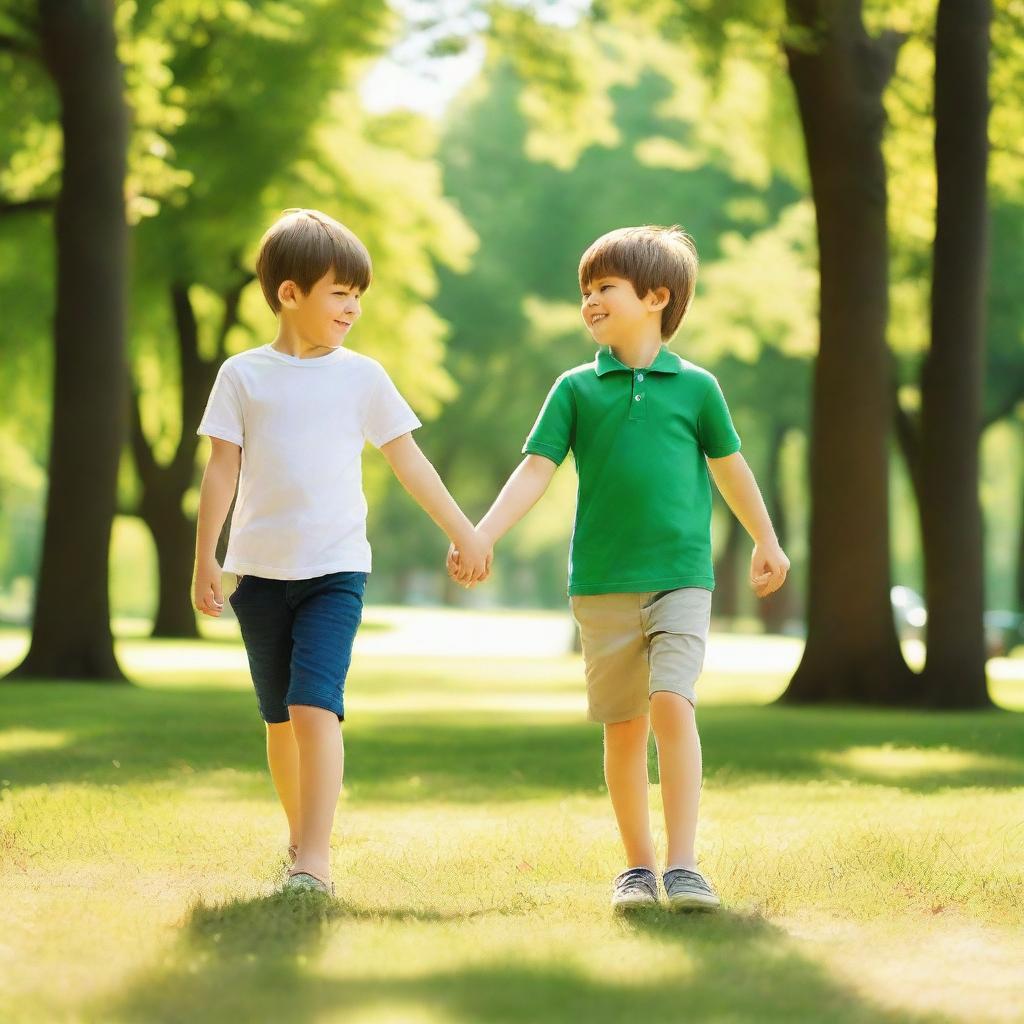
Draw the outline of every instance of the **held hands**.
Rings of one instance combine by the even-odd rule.
[[[468,589],[477,583],[485,581],[489,577],[493,556],[493,541],[482,531],[478,529],[462,540],[458,548],[453,542],[449,549],[446,561],[446,567],[450,577]]]
[[[193,594],[194,606],[199,612],[212,617],[219,617],[223,609],[223,597],[221,581],[221,568],[215,559],[211,559],[197,562]]]
[[[756,543],[752,555],[750,581],[752,589],[758,598],[763,598],[778,590],[784,584],[790,565],[790,561],[774,538],[768,541]]]

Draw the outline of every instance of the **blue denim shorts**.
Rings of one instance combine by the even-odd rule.
[[[310,705],[335,712],[344,721],[344,690],[355,635],[361,620],[367,573],[354,571],[333,573],[307,580],[280,580],[243,575],[229,599],[239,623],[262,718],[268,724],[289,721],[289,705]]]

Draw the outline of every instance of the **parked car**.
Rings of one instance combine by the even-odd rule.
[[[1024,614],[1007,610],[990,610],[983,613],[983,623],[986,657],[1008,656],[1017,645],[1024,644]],[[891,588],[890,596],[898,636],[900,640],[915,639],[924,642],[927,619],[927,610],[922,596],[909,587],[898,585]]]

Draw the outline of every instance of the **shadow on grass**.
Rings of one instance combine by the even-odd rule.
[[[722,787],[762,781],[852,781],[920,793],[968,787],[1003,789],[1024,785],[1024,716],[993,712],[952,713],[772,707],[702,706],[699,717],[708,783]],[[106,784],[170,780],[197,772],[227,769],[262,777],[265,770],[263,733],[251,691],[207,686],[112,689],[104,685],[54,683],[45,685],[5,682],[0,687],[4,727],[0,732],[0,776],[14,786],[61,782]],[[593,794],[601,788],[600,729],[566,714],[448,711],[366,712],[346,724],[347,784],[350,798],[389,801],[440,799],[455,802],[518,800],[556,792]],[[8,730],[20,733],[8,750],[3,743]],[[40,732],[40,742],[34,746],[32,732]]]
[[[448,1021],[563,1023],[576,1017],[596,1024],[634,1020],[654,1022],[748,1021],[755,1022],[827,1021],[836,1024],[929,1024],[940,1018],[887,1010],[866,1000],[794,948],[784,932],[760,918],[722,914],[711,917],[678,916],[661,911],[622,923],[623,931],[673,947],[672,968],[656,972],[657,981],[628,978],[628,971],[609,979],[568,965],[515,959],[511,950],[502,958],[480,964],[476,950],[470,950],[466,968],[429,972],[433,946],[444,947],[452,934],[443,928],[423,935],[423,959],[374,965],[373,971],[360,971],[344,953],[368,941],[380,945],[380,931],[410,919],[405,911],[360,914],[316,894],[280,894],[267,898],[193,907],[176,947],[164,958],[162,966],[135,978],[124,991],[108,996],[87,1011],[84,1017],[106,1021],[197,1022],[341,1019],[358,1011],[386,1021],[417,1019],[425,1012]],[[544,924],[524,917],[524,931]],[[514,956],[524,957],[523,943],[516,943]],[[437,957],[450,964],[451,951]],[[432,919],[412,911],[419,921]]]

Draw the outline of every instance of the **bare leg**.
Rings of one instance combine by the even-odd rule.
[[[649,731],[649,718],[645,715],[628,721],[604,725],[605,765],[605,777],[626,855],[627,867],[655,867],[655,856],[650,827],[648,792],[647,748]]]
[[[330,882],[330,843],[335,813],[342,783],[344,752],[342,736],[337,715],[325,709],[302,705],[292,705],[289,709],[298,752],[300,821],[297,858],[291,873],[307,872],[326,882]]]
[[[702,776],[702,762],[701,747],[696,725],[694,708],[686,698],[670,692],[658,691],[651,696],[651,721],[657,745],[662,796],[668,842],[667,867],[683,867],[696,870],[695,844]]]
[[[298,751],[291,723],[287,721],[282,723],[267,723],[267,758],[274,786],[287,818],[289,829],[289,846],[296,846],[298,842],[300,822],[299,783],[299,766]]]

